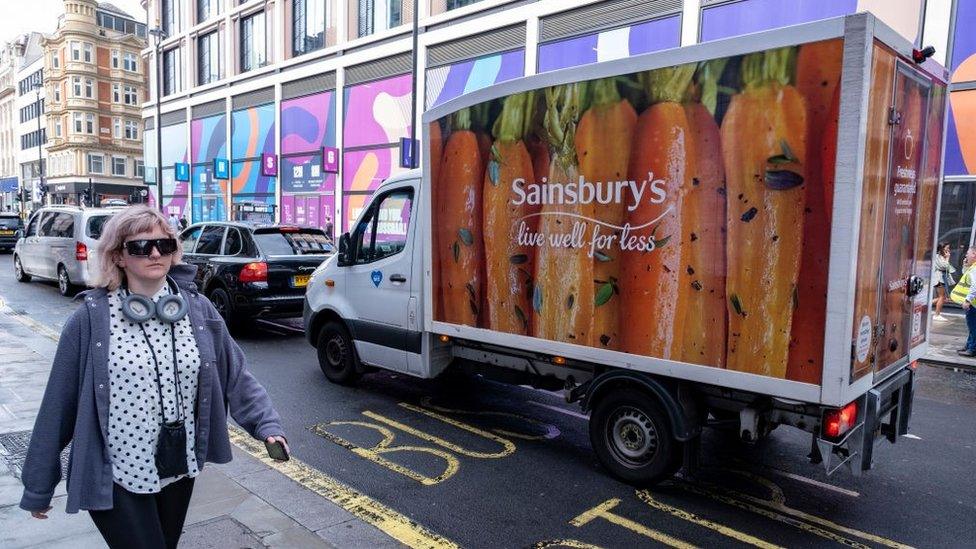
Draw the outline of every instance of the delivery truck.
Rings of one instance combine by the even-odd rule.
[[[931,265],[940,188],[947,71],[869,13],[856,15],[521,78],[468,94],[423,113],[423,167],[386,180],[339,242],[339,253],[316,270],[308,287],[304,314],[308,341],[317,348],[321,369],[332,382],[350,383],[363,373],[380,368],[427,379],[454,368],[503,381],[559,390],[588,413],[592,448],[611,475],[644,486],[668,477],[697,456],[702,429],[714,422],[734,425],[743,440],[756,441],[780,425],[811,433],[811,459],[831,473],[845,465],[856,475],[872,467],[875,447],[909,432],[916,360],[927,352]]]

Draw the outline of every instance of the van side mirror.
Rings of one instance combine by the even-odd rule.
[[[338,254],[337,264],[340,266],[345,266],[351,264],[351,259],[349,255],[349,250],[351,246],[351,239],[350,234],[347,232],[341,235],[339,239]]]

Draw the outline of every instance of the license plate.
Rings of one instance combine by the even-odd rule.
[[[292,277],[292,287],[306,287],[310,279],[310,275],[296,275]]]
[[[15,234],[15,231],[11,230],[0,230],[0,236],[10,236]]]

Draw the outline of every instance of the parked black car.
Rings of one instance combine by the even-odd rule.
[[[333,242],[321,229],[279,225],[260,225],[243,222],[206,222],[192,225],[180,233],[184,249],[184,262],[198,265],[196,284],[209,298],[230,327],[236,327],[254,318],[278,318],[302,315],[304,295],[311,273],[334,252]]]
[[[17,213],[10,212],[0,213],[0,251],[10,251],[14,249],[18,239],[22,235],[23,229],[23,222]]]

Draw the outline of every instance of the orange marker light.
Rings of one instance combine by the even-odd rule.
[[[557,364],[558,365],[563,365],[566,363],[566,359],[563,357],[559,356],[555,356],[554,358],[553,356],[553,363]]]
[[[440,335],[439,338],[439,339],[442,343],[446,343],[450,341],[450,340],[449,336],[444,335]]]
[[[335,281],[332,279],[326,279],[325,281],[325,285],[330,288],[335,286]]]

